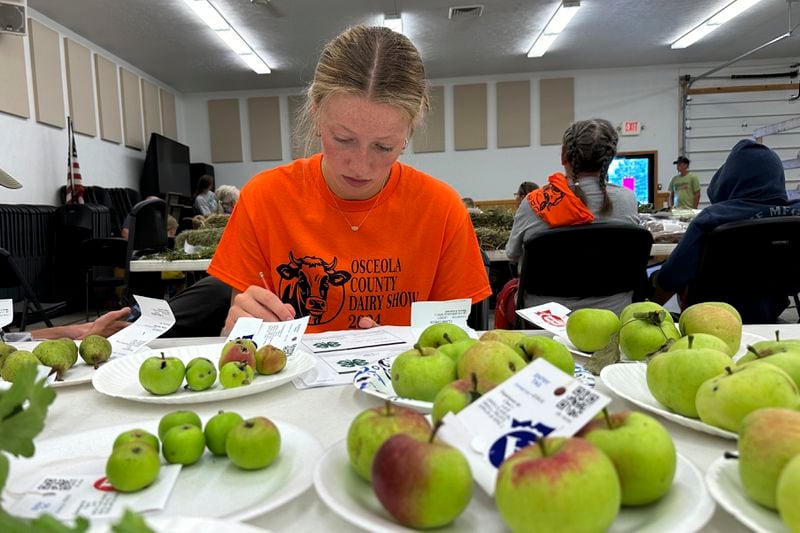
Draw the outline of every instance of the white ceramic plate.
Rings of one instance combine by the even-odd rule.
[[[308,433],[295,426],[273,419],[281,434],[281,452],[276,462],[263,470],[247,471],[238,468],[226,458],[214,457],[207,450],[198,463],[182,469],[164,510],[156,513],[146,513],[144,517],[157,516],[191,516],[201,518],[223,518],[233,521],[246,520],[265,513],[289,501],[303,492],[311,485],[315,460],[321,456],[323,451],[321,444]],[[126,430],[141,428],[157,434],[158,419],[145,423],[125,424],[38,441],[33,459],[11,459],[11,470],[3,497],[4,506],[14,500],[12,493],[19,493],[27,489],[47,473],[67,475],[96,471],[102,472],[116,436]],[[264,412],[239,412],[245,417],[256,416]]]
[[[706,433],[731,439],[738,439],[737,434],[707,424],[699,420],[686,417],[671,411],[656,400],[649,390],[646,380],[646,363],[627,362],[610,365],[602,369],[600,376],[603,383],[616,394],[640,407],[681,425]]]
[[[182,387],[176,392],[170,395],[160,396],[154,395],[146,391],[139,382],[138,373],[141,363],[149,357],[163,353],[167,356],[177,357],[185,363],[195,357],[206,357],[216,365],[223,344],[176,347],[143,352],[119,358],[102,365],[93,375],[92,384],[96,390],[109,396],[147,403],[166,404],[184,404],[209,402],[251,395],[283,385],[314,367],[315,361],[311,355],[302,351],[295,351],[288,359],[286,367],[279,373],[271,376],[257,375],[250,385],[227,389],[222,387],[218,381],[209,389],[199,392],[186,390]]]
[[[174,516],[166,517],[148,516],[144,519],[150,528],[159,533],[194,533],[212,531],[223,531],[227,533],[270,533],[269,531],[252,525],[226,520],[207,518],[201,518],[185,516]],[[101,523],[94,522],[89,529],[89,533],[112,533],[111,524],[107,522]]]
[[[653,533],[690,532],[699,530],[713,516],[714,504],[705,488],[701,473],[687,460],[678,454],[676,475],[670,492],[655,504],[639,508],[623,508],[609,531],[617,533],[630,532]],[[402,532],[413,531],[396,523],[384,509],[373,493],[371,486],[357,475],[349,465],[345,441],[341,441],[328,450],[317,465],[314,475],[314,486],[321,499],[337,514],[345,520],[368,531],[379,532]],[[462,515],[451,524],[436,531],[478,531],[486,533],[507,531],[497,511],[493,499],[475,485],[472,500]]]
[[[93,376],[96,370],[93,367],[88,365],[79,357],[75,365],[64,373],[63,381],[53,381],[50,386],[55,388],[85,384],[91,382]],[[43,341],[32,341],[30,342],[16,342],[8,343],[20,350],[31,351]],[[81,344],[77,341],[74,341],[77,345]],[[0,378],[0,382],[3,382],[2,378]],[[110,360],[114,359],[113,355]]]
[[[789,533],[789,528],[781,519],[778,513],[756,503],[747,496],[741,483],[738,470],[738,461],[734,459],[728,459],[721,457],[711,464],[706,473],[706,483],[709,491],[718,504],[745,526],[758,533]]]
[[[374,364],[360,368],[356,373],[353,380],[353,385],[362,392],[381,399],[390,401],[394,404],[412,409],[422,413],[431,413],[433,403],[429,402],[400,397],[394,391],[391,380],[391,366],[396,356],[391,356],[380,360]],[[583,384],[593,388],[596,382],[596,377],[582,366],[575,363],[575,375]]]

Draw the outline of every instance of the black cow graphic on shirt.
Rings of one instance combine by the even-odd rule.
[[[341,311],[345,298],[345,285],[352,277],[350,272],[343,270],[336,270],[337,259],[335,255],[330,262],[314,256],[304,256],[296,259],[290,250],[289,255],[289,263],[280,264],[276,270],[281,278],[278,292],[282,301],[291,305],[294,309],[297,317],[309,316],[309,325],[315,325],[324,324],[334,319]],[[338,295],[331,301],[339,301],[338,307],[334,309],[327,304],[332,293]]]

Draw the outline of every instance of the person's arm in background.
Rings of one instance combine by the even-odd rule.
[[[674,197],[675,193],[673,185],[674,183],[674,177],[670,182],[669,186],[668,187],[668,207],[671,211],[674,205]]]
[[[33,339],[38,340],[65,338],[77,340],[82,339],[90,335],[100,335],[107,338],[130,324],[125,319],[129,316],[131,311],[128,306],[117,311],[113,311],[105,314],[92,322],[80,324],[76,324],[33,330],[30,332]]]
[[[699,178],[696,176],[694,176],[692,182],[692,188],[694,192],[693,205],[694,208],[697,209],[699,205],[700,197],[700,189]]]
[[[524,240],[543,228],[546,224],[535,214],[530,204],[527,200],[523,200],[516,212],[510,235],[506,245],[505,251],[507,256],[511,262],[518,263],[522,256]]]

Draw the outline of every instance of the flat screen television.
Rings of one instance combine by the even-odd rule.
[[[640,204],[654,204],[657,185],[657,151],[641,151],[639,152],[620,152],[612,161],[609,167],[608,174],[609,182],[633,190]]]
[[[152,133],[149,142],[140,182],[141,194],[143,198],[153,195],[162,196],[168,193],[173,193],[191,197],[193,193],[191,189],[190,166],[189,147],[156,133]]]

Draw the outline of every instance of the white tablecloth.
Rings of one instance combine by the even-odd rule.
[[[279,388],[255,395],[216,403],[195,404],[181,407],[193,409],[202,417],[212,416],[221,408],[234,411],[245,406],[251,407],[256,402],[263,406],[263,415],[286,421],[304,429],[316,437],[326,449],[344,438],[351,420],[362,410],[379,405],[379,401],[359,392],[353,386],[345,386],[298,390],[290,383]],[[61,388],[47,416],[46,427],[38,439],[58,436],[128,422],[135,428],[137,422],[157,419],[175,407],[167,405],[153,405],[110,398],[95,391],[90,384]],[[309,531],[353,531],[358,529],[344,521],[326,507],[312,488],[288,504],[247,522],[275,531],[291,531],[295,533]],[[703,472],[725,451],[736,449],[734,441],[703,434],[659,418],[673,436],[679,453],[687,457]],[[726,533],[748,530],[718,506],[713,517],[703,531]],[[746,326],[745,331],[771,338],[776,328],[781,330],[781,338],[800,338],[800,324],[778,326]],[[150,344],[153,348],[221,342],[218,338],[156,340]],[[611,407],[612,411],[636,408],[632,404],[615,397]],[[599,389],[613,396],[602,384],[598,383]]]

